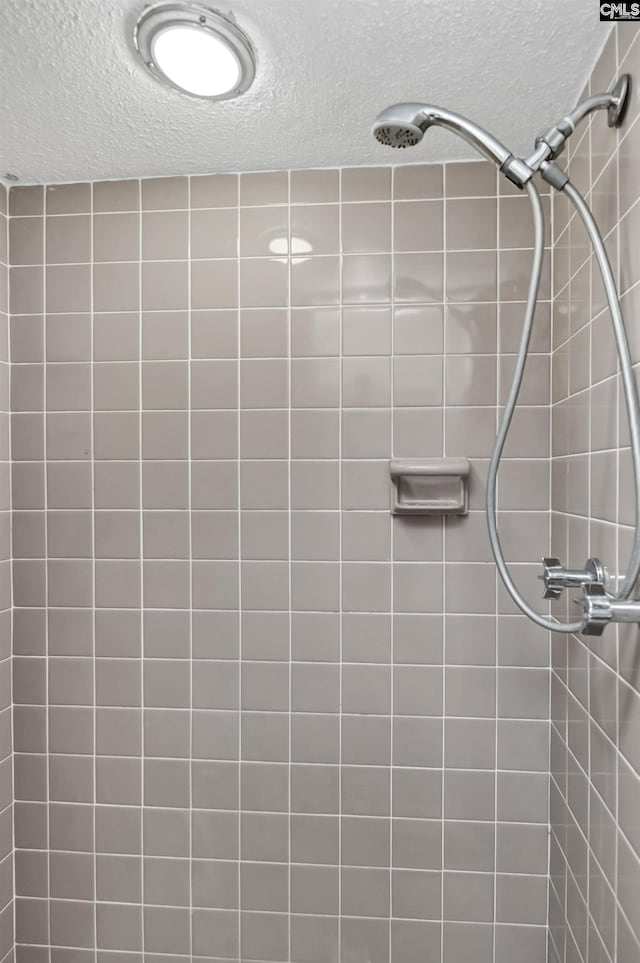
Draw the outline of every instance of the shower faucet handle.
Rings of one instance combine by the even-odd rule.
[[[564,568],[558,558],[554,557],[543,557],[542,561],[543,569],[543,574],[537,577],[544,582],[544,588],[543,599],[559,599],[565,586],[564,577]]]
[[[576,604],[580,605],[584,621],[583,634],[597,636],[601,635],[608,624],[613,620],[613,616],[611,600],[605,591],[603,585],[585,585],[582,600],[576,600]]]
[[[604,586],[605,578],[605,571],[601,561],[596,558],[588,559],[583,570],[577,570],[565,569],[559,559],[554,557],[544,557],[542,561],[543,567],[543,574],[537,577],[544,582],[544,589],[543,598],[556,600],[560,598],[565,588],[577,588],[595,584]]]
[[[575,603],[581,606],[584,623],[582,634],[596,636],[600,636],[608,625],[613,622],[640,623],[640,601],[630,600],[619,600],[607,593],[603,585],[599,583],[592,583],[583,586],[583,598]]]

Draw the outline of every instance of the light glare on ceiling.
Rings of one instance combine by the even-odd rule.
[[[189,95],[214,100],[237,96],[249,87],[255,75],[255,62],[253,52],[246,36],[232,21],[213,10],[198,4],[180,3],[160,3],[144,10],[137,23],[134,34],[135,45],[149,70],[156,78]]]

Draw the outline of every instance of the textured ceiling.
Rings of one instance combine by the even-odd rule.
[[[394,153],[373,141],[369,130],[377,111],[398,100],[426,100],[463,112],[489,128],[515,152],[525,152],[541,129],[572,106],[610,29],[597,20],[597,5],[580,0],[243,0],[232,0],[232,12],[251,37],[258,52],[258,74],[252,88],[236,101],[213,103],[188,98],[155,82],[139,62],[130,39],[144,0],[0,0],[0,176],[11,171],[24,183],[166,175],[182,173],[436,161],[473,156],[459,140],[441,130],[433,133],[415,150]]]

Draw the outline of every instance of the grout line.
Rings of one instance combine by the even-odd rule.
[[[397,817],[399,822],[441,825],[440,817]],[[470,823],[485,826],[494,824],[492,819],[473,819],[452,817],[444,821],[453,824],[466,824]],[[91,807],[91,802],[80,803],[57,800],[53,804],[61,810],[74,808],[82,811]],[[545,824],[540,822],[506,820],[503,825],[543,829]],[[421,771],[437,773],[441,771],[441,767],[397,766],[399,770],[410,772]],[[251,815],[269,816],[286,814],[286,810],[269,810],[251,809]],[[494,769],[470,769],[466,768],[456,769],[451,767],[448,771],[458,773],[475,773],[487,775]],[[354,815],[350,814],[346,817],[369,822],[385,820],[386,816]],[[338,820],[336,812],[311,814],[295,811],[294,815],[300,816],[315,815]],[[492,870],[452,870],[449,871],[483,875],[492,875]],[[196,808],[196,812],[230,813],[228,809],[214,809]],[[153,853],[151,858],[184,861],[184,856],[157,856]],[[139,809],[135,803],[125,805],[117,804],[117,808],[124,811]],[[296,861],[295,865],[337,865],[332,863]],[[234,862],[235,858],[205,857],[202,861],[216,861],[220,859],[225,862]],[[247,859],[247,863],[265,862],[281,865],[277,860]],[[35,852],[46,852],[46,850],[36,847],[21,847],[24,851]],[[71,850],[60,848],[55,852],[68,853],[85,853],[85,850]],[[362,866],[366,868],[378,868],[365,863],[350,863],[349,866]],[[523,872],[510,874],[521,876],[535,875],[540,876],[545,874]],[[97,804],[100,811],[109,809],[113,804]],[[247,763],[258,766],[273,766],[271,762]],[[148,807],[152,810],[161,811],[168,807],[160,805]],[[518,770],[499,770],[507,775],[518,774]],[[389,769],[385,766],[366,766],[353,768],[372,768]],[[100,855],[118,855],[105,850],[99,850]],[[415,867],[402,867],[408,869],[414,869],[417,873],[426,871]],[[533,775],[545,775],[545,770],[537,770]],[[526,770],[523,774],[532,775],[531,770]],[[307,768],[315,764],[303,763]],[[283,768],[287,763],[279,763]],[[122,758],[131,759],[131,756]],[[183,809],[178,811],[187,812]]]
[[[347,260],[369,258],[376,262],[394,255],[447,255],[496,253],[497,247],[486,247],[452,248],[447,251],[444,247],[422,248],[409,248],[395,251],[390,247],[384,250],[366,251],[345,251],[344,256]],[[47,268],[57,268],[90,267],[94,264],[102,268],[112,268],[134,266],[138,261],[134,258],[118,260],[51,261],[47,263]],[[240,260],[245,262],[262,261],[284,261],[286,257],[281,254],[248,254],[244,253],[240,256],[196,257],[192,258],[193,263],[227,262],[231,263]],[[190,260],[187,256],[162,258],[145,258],[143,263],[151,265],[174,264],[188,264]],[[340,256],[335,253],[314,253],[292,256],[305,261],[335,260]],[[530,255],[534,249],[530,247],[503,247],[503,253]],[[11,265],[12,269],[39,271],[40,265],[19,262]],[[385,207],[406,203],[398,200],[383,203]],[[162,212],[169,214],[189,214],[188,210]],[[625,216],[637,206],[637,200],[625,211]],[[19,218],[16,220],[37,220],[41,218]],[[223,208],[212,208],[212,213],[224,210]],[[254,306],[254,310],[263,310],[265,306]],[[481,199],[500,201],[505,199],[489,198]],[[332,205],[315,205],[323,209]],[[545,251],[550,251],[550,246],[545,244]],[[255,208],[254,210],[267,210],[270,208]],[[179,309],[158,309],[162,310],[181,310]],[[429,202],[409,202],[413,203],[431,203]],[[608,237],[616,228],[612,228]]]
[[[287,311],[287,396],[288,410],[287,433],[287,524],[288,584],[287,588],[288,598],[288,773],[288,792],[287,839],[288,849],[287,890],[288,930],[287,958],[292,961],[292,870],[291,866],[292,840],[292,823],[291,819],[292,799],[292,775],[293,695],[292,659],[293,655],[292,538],[292,388],[292,324],[291,301],[292,271],[292,228],[291,205],[291,171],[287,171],[287,251],[288,297],[289,305]]]
[[[243,812],[242,773],[243,759],[242,722],[243,690],[242,679],[243,657],[243,598],[242,587],[243,553],[242,545],[243,533],[242,464],[241,451],[242,433],[241,410],[242,384],[242,326],[241,267],[239,255],[236,259],[236,298],[238,307],[235,313],[237,329],[236,347],[237,355],[236,363],[237,367],[236,459],[238,558],[237,590],[238,596],[237,627],[238,635],[238,708],[239,719],[238,730],[238,772],[237,781],[238,803],[238,838],[237,929],[238,959],[243,960],[242,941],[242,869],[244,861],[242,853],[243,831]],[[239,204],[236,210],[237,256],[242,242],[242,223]],[[240,182],[238,178],[238,191],[240,191]]]
[[[497,901],[498,847],[498,706],[499,676],[498,672],[499,658],[499,580],[496,573],[494,584],[494,598],[496,615],[494,648],[495,666],[494,678],[495,694],[495,713],[494,756],[495,762],[494,785],[493,789],[494,795],[493,888],[493,916],[492,953],[493,963],[496,961]],[[499,196],[496,205],[496,279],[496,337],[497,341],[495,399],[496,403],[495,418],[496,436],[499,429],[501,392],[501,373],[502,319],[500,293],[501,287],[501,257],[500,242],[501,200]],[[499,477],[496,481],[496,506],[500,507],[500,484]],[[495,175],[499,178],[499,171]]]
[[[193,932],[194,928],[193,895],[193,768],[194,707],[193,686],[194,679],[193,640],[193,533],[192,495],[193,489],[192,466],[192,326],[191,303],[191,178],[187,178],[188,205],[187,210],[187,252],[189,264],[189,281],[187,287],[187,353],[188,357],[187,386],[187,479],[188,545],[189,575],[189,626],[188,630],[189,660],[189,756],[189,860],[188,904],[189,908],[189,955],[193,958]],[[141,351],[141,367],[143,357]]]
[[[94,803],[93,820],[93,896],[94,900],[93,921],[94,961],[97,963],[98,933],[97,904],[98,895],[96,821],[95,815],[98,799],[97,712],[98,695],[97,690],[96,633],[96,549],[95,510],[95,454],[93,412],[94,406],[94,379],[92,370],[90,381],[90,401],[91,415],[90,438],[91,514],[91,583],[92,603],[91,623],[93,706],[92,716],[93,734],[93,799]],[[94,298],[93,271],[91,271],[90,288],[90,354],[93,366],[94,352],[93,305]],[[90,254],[93,258],[94,242],[94,223],[92,215],[90,221]],[[47,765],[50,764],[50,747],[47,749]],[[93,188],[91,188],[91,208],[93,211]],[[45,523],[48,524],[49,512],[45,516]],[[45,396],[45,408],[47,403]]]
[[[46,364],[48,340],[47,314],[46,265],[42,271],[42,287],[44,330],[43,399],[42,422],[43,426],[44,512],[45,521],[44,540],[44,592],[46,608],[44,629],[45,637],[45,738],[47,761],[50,749],[49,696],[49,624],[48,613],[49,591],[48,538],[46,522],[48,506],[47,407],[46,403],[47,391],[47,368]],[[45,777],[46,789],[46,813],[47,825],[46,830],[47,852],[46,860],[47,936],[48,941],[47,962],[51,963],[51,899],[50,792],[50,777],[49,768],[47,764]],[[43,240],[42,245],[43,263],[46,259],[46,246],[47,238],[45,217],[43,229]],[[43,201],[45,215],[47,207],[47,192],[45,189]],[[95,820],[94,822],[94,847],[95,845]]]
[[[243,359],[243,365],[248,369],[252,367],[259,369],[264,362],[286,363],[287,359],[282,356]],[[149,360],[144,362],[150,369],[154,367],[178,367],[186,364],[187,359],[163,359],[159,358]],[[112,360],[106,359],[95,361],[96,368],[107,367],[126,369],[138,363],[133,360]],[[211,362],[201,358],[196,358],[192,360],[195,365],[219,366],[222,371],[224,367],[235,364],[235,359],[227,358],[217,359]],[[291,360],[303,362],[316,361],[339,361],[338,355],[310,355],[293,356]],[[47,364],[54,370],[58,368],[64,368],[72,370],[79,367],[88,366],[89,361],[52,361]],[[345,360],[386,360],[384,355],[345,354]],[[17,369],[41,367],[40,363],[28,362],[15,362]],[[324,411],[328,406],[312,406],[292,405],[293,410],[312,410],[317,407]],[[474,356],[485,358],[492,358],[496,356],[496,351],[487,351],[483,352],[477,351]],[[457,352],[449,351],[447,355],[460,358],[467,358],[469,354],[461,350]],[[421,356],[438,359],[442,352],[438,350],[430,353],[424,351]],[[374,405],[361,405],[348,405],[348,409],[357,408],[367,409],[373,407],[386,407],[380,404]],[[530,356],[544,358],[548,355],[548,351],[530,352]],[[395,354],[400,357],[415,357],[414,352],[404,352],[396,351]],[[444,305],[431,304],[423,305],[412,304],[411,307],[440,307]],[[503,356],[513,358],[516,352],[502,352]],[[29,408],[21,409],[17,408],[17,413],[31,412]],[[255,406],[242,405],[242,410],[252,410]],[[587,326],[586,324],[571,337],[582,332]],[[164,410],[150,407],[144,410]],[[103,411],[128,409],[110,409],[106,408]],[[195,410],[220,410],[212,408]],[[84,409],[68,409],[75,412]],[[403,404],[402,408],[413,407]],[[52,411],[65,410],[51,408]],[[298,310],[314,310],[303,308]],[[220,313],[228,313],[226,309]],[[216,313],[207,311],[202,313]],[[184,410],[182,409],[167,409],[171,410]]]
[[[482,159],[475,160],[467,158],[463,161],[448,161],[435,163],[370,165],[353,167],[291,168],[291,173],[326,172],[335,171],[338,175],[343,171],[364,170],[387,171],[452,166],[458,163],[470,165],[487,163]],[[192,172],[178,175],[170,175],[165,178],[143,177],[142,181],[186,179],[197,181],[202,177],[222,177],[238,178],[257,173],[258,175],[283,173],[283,168],[271,171],[237,171],[202,174]],[[285,207],[287,203],[283,200],[266,203],[243,203],[241,196],[237,204],[201,205],[194,206],[194,210]],[[52,182],[45,184],[30,184],[21,182],[16,189],[47,187],[55,189],[64,186],[74,186],[79,183],[98,185],[106,182],[101,180],[88,181]],[[344,205],[385,203],[388,199],[383,197],[365,196],[351,200],[343,199]],[[316,201],[292,201],[292,207],[311,207],[333,205],[339,203],[337,199]],[[459,200],[495,198],[495,194],[476,193],[472,194],[452,194],[452,199]],[[143,213],[163,213],[186,210],[177,206],[160,208],[143,207]],[[396,198],[401,203],[412,203],[416,201],[439,201],[441,197],[435,196]],[[70,217],[87,216],[90,212],[80,210],[76,211],[50,213],[48,217]],[[120,210],[103,210],[95,212],[97,216],[135,213],[135,209],[125,207]],[[519,195],[515,186],[512,192],[501,195],[508,199],[516,200]],[[42,217],[42,214],[23,214],[9,215],[18,218],[31,218]],[[117,183],[123,180],[137,180],[137,178],[118,178],[105,183]],[[546,197],[550,191],[545,182],[540,188]]]
[[[549,778],[547,782],[547,796],[546,819],[548,831],[547,840],[547,868],[546,921],[547,931],[550,935],[550,883],[551,861],[551,825],[550,802],[551,740],[552,698],[552,635],[550,631],[546,633],[547,641],[548,685],[548,716],[549,720],[548,759]],[[554,394],[552,357],[553,348],[554,314],[552,301],[550,316],[549,373],[549,453],[547,479],[548,522],[547,527],[549,551],[553,552],[553,495],[552,480],[553,458],[553,429],[552,402]],[[553,253],[555,238],[555,221],[557,210],[557,195],[552,193],[550,197],[549,212],[549,233],[551,248]],[[552,253],[549,257],[550,277],[550,292],[553,299],[555,290],[555,260]],[[549,963],[549,936],[545,948],[545,963]]]
[[[440,799],[441,813],[441,845],[440,858],[441,862],[440,881],[441,888],[440,903],[441,930],[440,941],[440,953],[441,963],[445,963],[445,867],[446,863],[445,842],[445,821],[446,807],[445,784],[446,734],[446,683],[447,679],[446,666],[447,649],[446,643],[446,569],[443,563],[442,568],[442,680],[442,724],[441,765],[442,766]],[[446,253],[443,259],[443,337],[441,378],[442,376],[442,448],[443,458],[447,453],[446,420],[446,402],[448,393],[447,376],[448,338],[447,257]],[[447,248],[447,211],[448,189],[446,165],[443,165],[442,173],[443,215],[443,247]],[[442,558],[444,563],[447,553],[447,533],[446,520],[442,518]]]
[[[246,314],[261,314],[287,310],[287,305],[279,303],[267,306],[258,306],[252,305],[242,306],[242,312]],[[350,309],[362,308],[389,307],[391,298],[364,302],[356,301],[345,301],[344,306]],[[237,309],[237,305],[226,306],[214,305],[199,307],[192,307],[192,311],[197,315],[201,313],[216,314],[227,314]],[[421,299],[412,300],[406,299],[397,299],[399,306],[404,307],[415,307],[419,306],[432,307],[444,304],[442,299],[432,301]],[[298,312],[314,312],[319,308],[331,308],[335,309],[339,306],[336,302],[326,301],[316,305],[302,304],[291,305]],[[451,304],[458,306],[467,306],[472,307],[496,304],[496,298],[490,299],[479,299],[473,301],[453,299],[448,299]],[[113,315],[117,316],[128,315],[134,315],[138,312],[136,307],[132,306],[127,308],[103,310],[94,312],[101,317]],[[87,317],[89,311],[85,310],[61,311],[55,311],[47,312],[49,316],[54,318],[81,317]],[[185,314],[184,310],[172,308],[152,308],[149,313],[160,316],[165,315]],[[12,312],[12,318],[28,317],[32,318],[35,313],[31,311]],[[509,304],[518,304],[524,306],[526,302],[522,299],[507,299],[502,302]],[[550,305],[552,298],[540,298],[540,304]],[[247,360],[264,360],[262,355],[249,356]],[[273,258],[263,258],[261,259],[280,261],[284,259],[280,256]],[[123,262],[129,266],[137,262]],[[316,355],[302,356],[316,359]],[[355,257],[370,256],[366,254],[362,255],[354,255]],[[393,252],[386,252],[385,259]],[[528,248],[525,253],[531,253]],[[403,254],[412,252],[397,252]],[[466,252],[451,252],[457,254]],[[73,362],[60,362],[68,364]],[[338,256],[333,254],[334,259]],[[227,258],[226,260],[236,260]],[[25,362],[31,364],[35,362]]]
[[[145,673],[144,578],[144,482],[143,433],[143,382],[142,375],[143,343],[142,266],[143,260],[142,241],[142,179],[137,180],[138,205],[137,220],[138,242],[138,306],[137,314],[138,336],[138,400],[140,407],[137,420],[139,453],[138,478],[139,524],[139,550],[140,562],[139,566],[140,594],[140,731],[139,736],[141,741],[140,792],[141,790],[140,826],[141,840],[144,841],[146,796],[145,791],[145,733],[144,729],[145,699],[144,677]],[[140,860],[141,882],[141,951],[144,957],[146,946],[144,847],[142,844]]]
[[[339,206],[338,241],[340,255],[339,276],[338,337],[339,341],[338,348],[340,363],[339,381],[338,440],[338,564],[338,649],[339,667],[338,690],[338,829],[337,910],[338,914],[337,933],[337,963],[341,963],[343,956],[343,933],[342,928],[343,906],[343,824],[342,803],[343,781],[343,659],[344,644],[343,633],[344,623],[343,600],[343,568],[342,564],[344,543],[342,486],[343,482],[343,413],[344,341],[343,307],[344,256],[343,245],[343,174],[340,170],[338,180],[338,202]]]
[[[394,856],[393,835],[395,814],[393,789],[395,761],[394,757],[395,669],[396,658],[395,643],[395,560],[396,556],[394,518],[390,512],[388,521],[389,529],[390,563],[390,648],[389,698],[390,702],[389,739],[389,868],[388,878],[389,896],[388,910],[389,914],[388,959],[393,960],[393,930]],[[395,392],[396,302],[395,298],[397,277],[396,258],[392,255],[391,264],[391,333],[389,370],[390,392],[389,396],[390,442],[391,457],[395,457],[395,434],[396,412]],[[395,250],[396,203],[396,183],[395,170],[391,171],[390,238],[391,251]]]
[[[10,729],[11,737],[11,756],[10,767],[11,789],[11,826],[10,841],[12,862],[11,875],[11,897],[12,941],[15,945],[16,925],[16,897],[17,887],[16,878],[15,787],[15,713],[13,671],[14,664],[13,653],[13,642],[15,631],[13,580],[13,524],[9,525],[9,603],[10,607],[9,618],[9,653],[8,658],[10,671],[9,694],[11,717]],[[8,205],[8,190],[5,190],[6,212],[3,216],[4,220],[6,259],[5,267],[7,280],[6,303],[6,312],[8,396],[7,430],[8,510],[10,514],[13,502],[12,410],[12,362],[10,271],[9,272],[10,250]]]
[[[620,496],[621,460],[620,456],[621,426],[620,414],[622,393],[621,388],[620,358],[617,357],[617,399],[615,419],[616,462],[615,509],[616,526],[614,532],[615,569],[620,577]],[[616,884],[619,878],[621,830],[620,821],[620,684],[617,684],[615,694],[615,749],[616,810],[615,817],[617,826],[614,869]],[[618,128],[615,133],[617,143],[613,162],[616,166],[616,186],[615,197],[617,229],[615,235],[617,271],[616,283],[619,291],[622,286],[621,213],[620,180],[620,147],[621,133]],[[620,675],[620,642],[621,626],[615,626],[615,672]],[[613,921],[614,931],[614,959],[618,959],[619,929],[618,912]],[[616,49],[616,75],[619,70],[619,31],[614,27],[614,34]],[[592,772],[591,749],[591,726],[589,732],[589,765]],[[588,890],[588,908],[591,904],[590,875],[587,880]],[[591,825],[591,794],[588,796],[588,818]],[[593,662],[589,659],[589,701],[591,697],[590,675]],[[591,325],[590,329],[591,341],[591,362],[593,358],[593,329]],[[589,437],[589,448],[591,453],[591,431]],[[619,906],[618,894],[616,885],[616,902]],[[590,405],[590,426],[592,423],[592,414]],[[593,310],[591,298],[590,315]],[[634,209],[633,204],[626,213]],[[636,519],[636,525],[640,524],[640,519]],[[591,464],[589,477],[591,485]]]
[[[501,717],[500,722],[527,722],[531,724],[547,723],[546,717],[541,716],[528,718],[519,715]],[[481,716],[461,716],[449,715],[445,718],[453,721],[487,722],[492,721],[493,716],[489,715]],[[442,721],[445,717],[441,714],[429,716],[402,713],[398,716],[404,720],[421,720]],[[287,714],[287,709],[280,710],[244,710],[250,716],[254,713],[259,716],[272,715],[276,717]],[[247,759],[247,764],[257,765],[268,764],[286,765],[282,759]],[[388,668],[388,663],[376,663],[372,664],[364,663],[345,663],[345,666],[352,666],[360,668],[369,667]],[[169,708],[165,709],[156,709],[150,708],[148,712],[185,713],[186,709]],[[216,713],[222,716],[233,711],[227,709],[199,710],[197,711],[212,715]],[[338,713],[320,712],[304,712],[310,716],[325,716],[332,717]],[[309,761],[302,764],[309,766],[331,766],[337,764]],[[149,758],[181,760],[184,756],[164,756],[149,756]],[[139,706],[128,705],[115,707],[115,711],[125,711],[129,709],[139,709]],[[378,768],[380,764],[368,764],[349,763],[355,768],[364,765],[368,768]],[[402,664],[403,669],[424,669],[425,665],[412,665]],[[486,767],[478,766],[476,767],[462,767],[469,771],[486,771]],[[77,754],[71,753],[57,752],[50,755],[57,756],[61,758]],[[388,714],[366,713],[372,718],[386,718]],[[352,712],[342,714],[350,718],[358,718],[362,713]],[[125,755],[116,753],[109,753],[109,758],[130,758]],[[504,768],[504,772],[521,771],[539,771],[537,770]],[[196,761],[212,761],[208,756],[196,757]],[[19,752],[15,754],[20,757],[35,755],[32,753]],[[524,670],[530,673],[540,673],[545,670],[541,669]],[[486,666],[473,666],[473,668],[483,668],[493,672],[492,667]],[[447,667],[458,670],[467,666],[454,665]],[[316,663],[325,666],[339,665],[337,663]],[[35,708],[28,705],[20,704],[20,708]],[[86,708],[86,706],[64,706],[70,708]],[[296,663],[296,665],[310,665],[314,663]],[[397,765],[401,768],[412,768],[409,766]],[[114,708],[110,706],[99,706],[99,708]],[[256,663],[272,665],[272,663]],[[424,765],[422,768],[431,768]],[[458,767],[446,767],[453,769]],[[218,761],[229,761],[223,759]]]
[[[587,507],[587,546],[588,558],[595,554],[592,545],[592,501],[593,497],[592,480],[592,456],[591,452],[593,427],[592,412],[592,394],[590,389],[588,396],[589,402],[587,413]],[[593,361],[592,338],[593,329],[590,321],[592,313],[593,295],[593,273],[592,269],[594,254],[590,249],[587,260],[589,264],[588,295],[587,307],[589,322],[587,329],[587,361],[589,386],[592,384]],[[588,150],[589,181],[590,189],[589,197],[592,202],[593,192],[592,131],[592,118],[590,118],[584,134]],[[587,659],[586,672],[587,689],[586,693],[588,717],[591,717],[591,676],[590,659]],[[587,736],[587,756],[589,771],[591,773],[591,735],[590,727]],[[587,872],[586,885],[586,906],[590,906],[590,874]],[[591,824],[591,805],[590,794],[588,794],[586,803],[587,813],[587,827]],[[589,942],[590,938],[589,927],[587,927],[585,936],[586,948],[585,957],[589,960]],[[569,365],[569,388],[573,389],[570,363]],[[568,638],[568,652],[571,651],[572,640]]]

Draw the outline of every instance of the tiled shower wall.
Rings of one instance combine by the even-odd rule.
[[[601,963],[626,963],[640,957],[640,642],[636,625],[608,628],[602,637],[554,637],[552,681],[550,963],[582,961]],[[580,568],[588,556],[599,556],[613,573],[625,571],[634,526],[633,487],[627,419],[614,342],[599,277],[584,232],[562,197],[555,199],[554,281],[552,526],[554,554]],[[640,306],[640,101],[637,85],[640,74],[640,37],[635,26],[623,23],[613,32],[589,82],[593,93],[609,88],[618,72],[631,72],[635,88],[625,125],[617,132],[607,128],[604,116],[596,116],[572,149],[568,169],[577,187],[588,196],[603,233],[623,293],[622,304],[634,362],[640,362],[639,310]]]
[[[527,206],[484,162],[442,166],[281,172],[22,188],[11,190],[11,263],[16,751],[16,920],[19,963],[185,963],[191,959],[361,963],[539,963],[546,953],[549,641],[515,612],[498,587],[485,533],[483,480],[518,339],[530,258]],[[548,551],[550,289],[547,275],[529,374],[501,478],[504,548],[533,599],[539,594],[534,560]],[[464,519],[394,519],[389,516],[389,456],[468,456],[472,459],[471,513]]]
[[[11,634],[12,630],[11,593],[10,483],[9,368],[8,261],[7,190],[0,184],[0,959],[3,963],[13,959],[14,932],[13,879],[13,806],[11,684]]]

